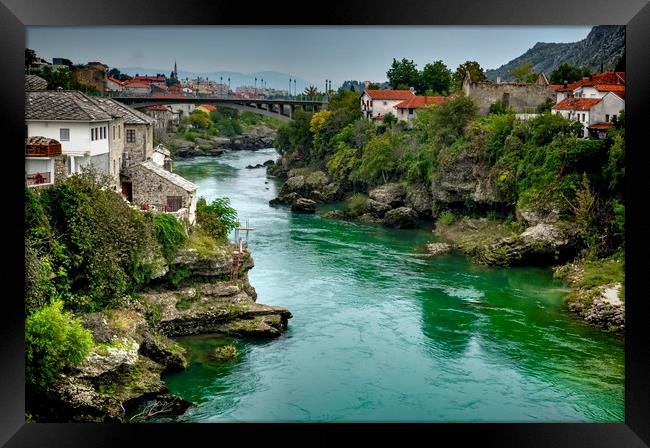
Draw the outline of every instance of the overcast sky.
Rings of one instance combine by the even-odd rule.
[[[330,78],[335,86],[348,79],[380,81],[386,80],[386,72],[394,58],[412,58],[419,68],[429,62],[442,59],[452,71],[465,60],[477,60],[484,69],[496,68],[525,52],[537,42],[574,42],[585,38],[592,26],[353,26],[291,27],[196,26],[188,27],[147,26],[143,27],[27,27],[27,46],[49,61],[54,57],[65,57],[76,63],[99,61],[111,67],[138,67],[171,71],[175,59],[179,69],[195,72],[234,71],[245,73],[270,70],[288,73],[315,82]]]

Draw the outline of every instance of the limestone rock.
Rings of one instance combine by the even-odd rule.
[[[386,204],[390,205],[391,208],[399,207],[404,205],[406,193],[404,187],[398,184],[386,184],[369,191],[369,195],[370,199]]]
[[[417,221],[418,217],[416,212],[412,209],[408,207],[398,207],[387,212],[384,217],[383,224],[388,227],[403,228],[417,228]]]
[[[304,213],[315,213],[316,209],[316,203],[314,200],[302,198],[300,198],[294,202],[291,207],[291,212]]]
[[[432,211],[433,199],[427,188],[421,185],[408,187],[406,193],[405,202],[406,206],[413,208],[418,214],[420,216],[424,218],[428,218],[432,217]]]
[[[381,202],[371,199],[367,199],[364,207],[364,211],[375,217],[380,219],[384,217],[384,215],[392,208],[389,204]]]
[[[425,246],[429,255],[436,256],[448,253],[452,250],[452,246],[447,243],[442,243],[429,243]]]

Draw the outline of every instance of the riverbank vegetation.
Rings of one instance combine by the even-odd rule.
[[[582,125],[541,107],[538,116],[526,121],[517,119],[511,109],[495,105],[487,116],[479,116],[472,100],[457,92],[446,101],[419,110],[411,126],[393,120],[376,123],[361,117],[358,93],[341,90],[333,96],[327,110],[313,114],[297,113],[295,120],[279,130],[275,145],[282,156],[282,160],[269,170],[271,174],[322,171],[339,183],[349,202],[345,217],[368,217],[368,192],[385,184],[399,185],[406,191],[424,191],[439,235],[447,235],[457,243],[456,247],[473,256],[477,261],[489,264],[560,264],[574,259],[591,267],[624,250],[625,214],[624,180],[625,116],[622,112],[604,139],[582,138]],[[377,210],[377,201],[370,201],[371,206]]]
[[[91,170],[86,170],[51,188],[25,190],[25,269],[26,367],[28,389],[37,390],[43,388],[59,374],[79,365],[102,341],[93,339],[92,333],[83,326],[79,316],[131,307],[138,302],[139,293],[154,280],[173,283],[172,273],[167,273],[167,267],[181,249],[194,247],[200,243],[201,247],[228,247],[227,234],[237,224],[235,211],[223,197],[208,204],[202,197],[197,211],[198,223],[192,227],[170,215],[134,209],[117,193],[107,189],[107,179],[98,176]]]

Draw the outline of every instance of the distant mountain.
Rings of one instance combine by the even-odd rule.
[[[625,26],[605,25],[593,27],[587,37],[581,41],[570,43],[545,43],[539,42],[522,55],[514,59],[498,68],[485,71],[487,78],[491,80],[496,80],[497,76],[504,80],[512,80],[512,69],[530,62],[534,64],[534,71],[537,73],[544,72],[548,78],[551,72],[560,64],[565,63],[581,67],[587,67],[594,71],[599,71],[602,63],[604,70],[613,70],[625,49]]]
[[[365,88],[365,85],[363,81],[352,80],[344,81],[341,87],[344,90],[351,90],[352,87],[357,92],[363,92]],[[383,82],[379,83],[374,83],[381,89],[389,89],[391,85],[387,82]]]
[[[295,87],[298,93],[302,92],[311,83],[292,74],[272,71],[263,71],[247,74],[231,71],[197,72],[179,70],[179,76],[182,80],[186,78],[193,79],[199,77],[210,80],[227,82],[230,76],[230,84],[232,89],[244,85],[249,85],[253,86],[257,76],[257,86],[261,86],[261,80],[264,79],[266,86],[270,88],[288,90],[289,86],[289,79],[296,79]],[[158,73],[164,73],[167,77],[172,70],[155,69],[136,67],[117,67],[120,72],[128,74],[133,77],[135,74],[144,75],[154,75]],[[316,85],[320,90],[324,90],[324,79],[321,85]]]

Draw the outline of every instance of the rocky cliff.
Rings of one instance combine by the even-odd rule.
[[[577,42],[567,43],[537,43],[522,55],[496,69],[484,71],[489,80],[496,80],[497,76],[504,80],[512,80],[512,69],[530,62],[533,66],[533,70],[537,73],[545,73],[547,77],[559,65],[565,63],[580,67],[587,67],[593,71],[599,71],[602,63],[604,70],[614,70],[625,49],[625,27],[616,25],[594,26],[585,39]]]
[[[205,255],[191,249],[183,249],[164,271],[168,272],[163,280],[176,272],[185,272],[185,279],[175,287],[162,283],[143,292],[121,308],[81,315],[84,326],[93,332],[95,348],[81,366],[62,375],[37,396],[28,397],[29,406],[35,421],[56,422],[84,421],[95,422],[137,421],[147,416],[134,411],[148,400],[148,413],[158,415],[183,413],[192,404],[177,397],[166,395],[168,391],[160,376],[165,372],[187,368],[184,349],[169,338],[176,336],[215,333],[233,336],[258,337],[277,337],[285,330],[291,314],[287,309],[256,303],[257,294],[249,282],[247,273],[254,265],[250,252],[246,250],[242,256],[237,278],[230,280],[233,263],[232,249]]]
[[[232,137],[211,136],[197,137],[192,141],[185,138],[178,134],[169,135],[163,143],[173,149],[176,156],[181,158],[185,158],[199,156],[216,156],[220,155],[227,150],[255,150],[273,147],[276,131],[264,125],[250,126],[240,135]]]

